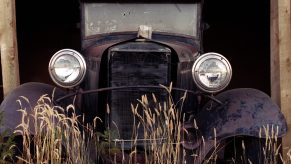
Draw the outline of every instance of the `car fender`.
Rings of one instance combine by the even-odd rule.
[[[0,129],[0,133],[1,132],[8,129],[9,131],[13,132],[17,126],[21,123],[22,114],[17,110],[21,109],[19,108],[26,109],[28,115],[32,113],[32,108],[36,105],[41,96],[46,95],[51,98],[56,98],[65,95],[65,92],[52,86],[48,84],[33,82],[29,82],[31,83],[26,83],[19,86],[8,94],[2,102],[0,106],[0,111],[3,112],[3,116],[2,125]],[[16,101],[20,100],[21,102],[21,107],[19,103],[19,102]],[[33,132],[32,128],[30,126],[30,130]],[[25,99],[29,100],[29,104],[26,100]],[[26,98],[21,98],[24,97]]]
[[[210,140],[215,138],[219,140],[229,137],[234,136],[241,135],[265,138],[267,134],[268,135],[273,135],[277,137],[282,137],[287,131],[287,124],[285,119],[278,106],[272,101],[270,97],[261,91],[255,89],[247,88],[239,88],[226,91],[215,96],[215,100],[216,99],[223,103],[221,104],[211,101],[210,101],[204,106],[202,110],[197,116],[196,120],[199,128],[204,138]]]

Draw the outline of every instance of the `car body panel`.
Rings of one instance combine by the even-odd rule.
[[[4,129],[9,129],[12,133],[18,125],[21,124],[22,117],[22,113],[17,110],[22,109],[26,110],[28,116],[29,115],[31,114],[33,109],[37,104],[38,101],[41,97],[42,96],[46,95],[52,99],[64,96],[66,93],[63,91],[51,85],[45,84],[44,83],[30,82],[31,83],[26,83],[21,85],[15,89],[5,97],[5,98],[1,104],[0,109],[0,111],[3,111],[3,125],[5,126],[1,127],[1,128],[0,132],[6,130]],[[70,104],[68,102],[72,103],[71,98],[69,101],[69,99],[65,101],[62,102],[68,104]],[[33,135],[34,131],[33,126],[32,127],[31,125],[30,130]]]
[[[275,137],[282,137],[287,131],[287,124],[285,119],[278,106],[274,103],[272,101],[269,96],[262,92],[258,90],[249,88],[237,88],[239,89],[234,89],[223,92],[214,97],[223,103],[219,104],[209,101],[204,107],[202,111],[198,114],[196,118],[197,124],[205,139],[222,139],[228,137],[242,135],[258,137],[263,138],[272,136]]]

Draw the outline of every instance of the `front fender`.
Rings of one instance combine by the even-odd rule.
[[[31,108],[33,108],[36,104],[40,97],[46,94],[50,97],[52,96],[52,95],[54,91],[54,97],[56,98],[65,94],[62,90],[58,89],[54,90],[55,87],[47,84],[42,83],[30,82],[31,83],[26,83],[21,85],[15,89],[9,94],[7,95],[1,104],[0,109],[3,113],[3,118],[2,122],[3,126],[1,126],[0,131],[0,133],[5,130],[7,129],[14,130],[16,126],[18,126],[21,122],[21,118],[22,114],[18,111],[16,111],[20,109],[20,104],[16,101],[20,99],[20,95],[28,99],[29,103],[25,101],[21,101],[21,105],[23,109],[26,108],[27,113],[30,114],[31,112]]]
[[[231,90],[218,94],[215,98],[222,102],[223,105],[213,102],[208,102],[204,107],[201,113],[199,113],[196,119],[198,127],[201,131],[205,139],[222,139],[233,136],[240,135],[259,137],[265,138],[267,132],[267,135],[274,134],[278,137],[282,137],[287,131],[287,124],[285,119],[278,106],[274,103],[272,101],[269,96],[262,92],[258,90],[249,88],[240,88]],[[213,133],[215,128],[216,134]]]

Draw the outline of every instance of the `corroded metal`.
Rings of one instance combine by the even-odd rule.
[[[267,135],[275,137],[281,137],[286,133],[287,129],[287,125],[283,115],[280,111],[279,107],[271,101],[270,97],[264,93],[258,90],[249,88],[238,88],[240,89],[235,89],[224,92],[216,96],[217,99],[223,103],[223,105],[221,105],[211,101],[206,104],[201,112],[196,117],[197,124],[205,139],[221,139],[232,136],[242,135],[258,137],[264,138]],[[216,134],[213,132],[216,131]]]
[[[269,96],[259,90],[248,88],[240,88],[224,92],[214,97],[222,103],[215,102],[211,100],[207,103],[199,114],[191,121],[184,124],[184,129],[190,133],[184,134],[183,144],[182,144],[185,149],[187,162],[202,163],[209,155],[218,150],[222,151],[226,144],[226,139],[237,136],[248,136],[260,138],[279,138],[285,135],[287,131],[287,126],[286,121],[278,106],[272,102]],[[193,157],[192,154],[196,154],[197,158]]]
[[[150,85],[136,85],[134,86],[125,86],[113,87],[101,88],[93,90],[88,90],[84,91],[82,90],[75,92],[69,93],[63,96],[64,97],[60,97],[54,101],[56,102],[60,102],[69,98],[77,95],[92,94],[100,92],[105,92],[113,90],[123,90],[139,88],[157,89],[166,89],[162,86]],[[185,89],[173,87],[172,90],[175,91],[182,92],[182,93],[186,92],[195,96],[196,96],[202,93],[198,91],[193,91]]]
[[[31,83],[26,83],[22,85],[21,85],[14,90],[5,98],[1,104],[0,109],[0,111],[3,111],[3,128],[1,125],[0,133],[6,129],[9,129],[11,133],[12,132],[14,131],[17,126],[21,124],[22,113],[17,110],[22,109],[26,110],[28,116],[33,113],[32,112],[33,108],[37,105],[37,103],[41,96],[46,95],[52,98],[56,98],[64,96],[66,93],[61,90],[56,88],[53,86],[46,84],[42,83],[30,82]],[[64,106],[68,105],[72,103],[71,99],[67,99],[61,102]],[[32,134],[34,134],[34,127],[30,125],[29,129]],[[18,99],[21,103],[17,102]]]

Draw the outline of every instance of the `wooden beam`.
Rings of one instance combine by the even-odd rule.
[[[1,59],[2,71],[3,89],[3,93],[5,97],[10,91],[18,86],[20,82],[19,79],[18,53],[17,48],[16,29],[15,4],[15,0],[0,0],[0,47]]]
[[[271,6],[270,29],[271,31],[270,38],[271,52],[270,50],[271,56],[270,54],[271,78],[271,96],[272,100],[280,106],[281,102],[280,82],[280,75],[279,48],[279,38],[278,14],[278,0],[271,0]]]
[[[290,0],[271,0],[271,65],[272,95],[273,99],[280,105],[282,113],[283,113],[286,119],[289,129],[286,136],[283,139],[282,144],[283,150],[283,154],[285,157],[287,152],[291,147],[291,100],[291,42],[291,17],[290,13],[291,9],[290,7],[291,5]]]
[[[283,146],[283,151],[284,155],[286,154],[287,150],[291,148],[291,133],[290,129],[291,125],[291,102],[290,104],[291,96],[291,26],[290,21],[291,23],[290,10],[290,0],[278,0],[278,14],[279,36],[279,52],[280,72],[280,79],[281,101],[281,109],[286,118],[289,129],[287,136],[284,137],[282,142]]]

